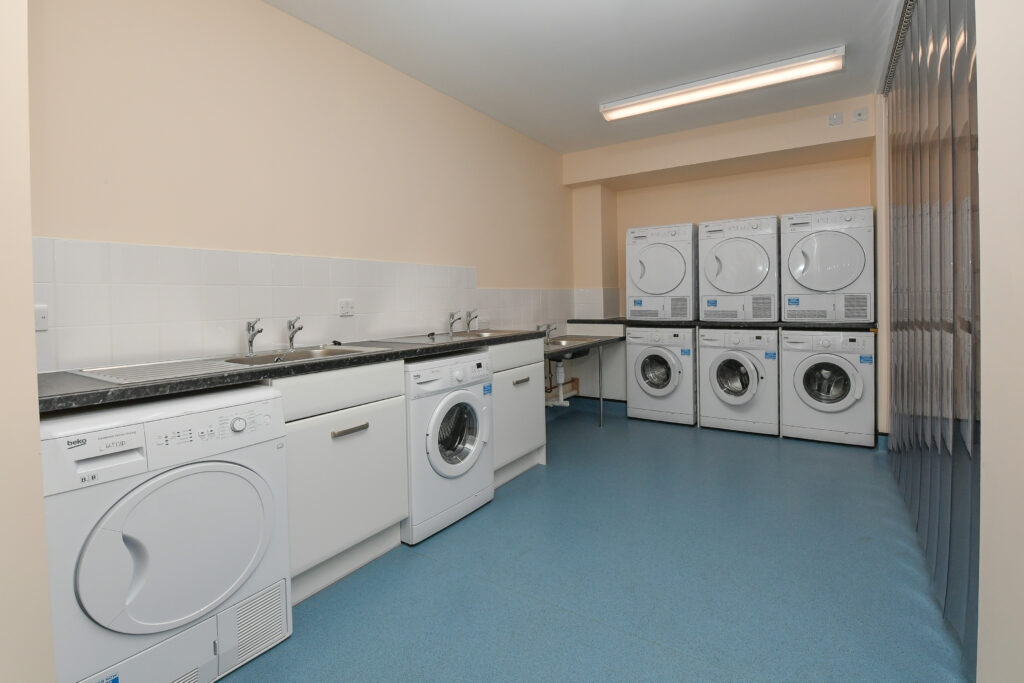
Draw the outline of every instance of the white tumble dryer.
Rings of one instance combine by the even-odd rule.
[[[875,445],[875,369],[874,364],[875,336],[873,332],[820,331],[807,332],[783,331],[782,338],[782,436],[868,446]]]
[[[691,425],[695,423],[695,350],[693,328],[626,328],[627,372],[627,416],[632,417]]]
[[[874,322],[875,263],[874,216],[873,207],[856,208],[785,215],[781,218],[782,306],[782,321]]]
[[[491,443],[492,421],[492,374],[488,352],[484,351],[410,363],[405,366],[406,381],[409,472],[409,517],[401,523],[401,539],[405,544],[416,544],[459,520],[494,498],[494,467]]]
[[[700,372],[698,389],[700,422],[701,426],[777,435],[779,431],[779,405],[778,338],[776,330],[714,330],[704,329],[699,332],[699,360]]]
[[[691,321],[696,319],[696,293],[694,223],[684,223],[673,225],[627,229],[626,244],[626,299],[627,319],[640,320],[668,320]]]
[[[292,634],[284,420],[279,392],[269,387],[258,386],[70,413],[41,419],[40,429],[56,680],[60,683],[84,682],[214,681]]]
[[[732,321],[773,322],[779,320],[778,292],[779,285],[778,262],[778,219],[775,215],[741,219],[704,222],[699,225],[699,261],[701,265],[699,283],[700,321]]]

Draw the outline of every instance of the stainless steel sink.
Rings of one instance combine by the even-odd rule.
[[[292,350],[282,350],[250,356],[242,356],[226,359],[227,362],[246,365],[262,365],[328,358],[366,353],[386,351],[388,349],[377,347],[343,346],[326,346],[299,348]]]
[[[599,338],[579,335],[566,335],[564,336],[551,338],[546,340],[544,348],[546,358],[553,360],[564,360],[586,356],[589,352],[591,348],[579,348],[599,340]]]
[[[468,331],[457,332],[452,335],[456,338],[486,338],[511,334],[521,334],[523,331],[507,330],[472,330]]]

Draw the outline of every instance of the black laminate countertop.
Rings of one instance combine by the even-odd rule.
[[[44,413],[207,390],[260,381],[392,361],[438,356],[495,345],[542,338],[544,331],[518,331],[499,334],[486,338],[459,338],[423,344],[386,340],[346,342],[345,346],[379,347],[381,351],[258,366],[240,365],[238,370],[219,371],[171,379],[140,383],[119,384],[65,371],[38,374],[39,412]]]
[[[588,318],[568,319],[569,324],[606,324],[623,325],[636,328],[681,328],[700,327],[712,329],[776,329],[806,331],[877,331],[877,323],[810,321],[802,321],[798,322],[788,321],[681,321],[628,319],[624,317],[611,317],[607,318]]]

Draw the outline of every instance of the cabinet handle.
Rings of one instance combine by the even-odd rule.
[[[331,432],[331,438],[333,439],[341,437],[366,430],[369,428],[369,422],[365,422],[365,423],[351,427]]]
[[[530,381],[530,377],[526,377],[520,378],[513,381],[513,385],[516,386],[527,383]]]

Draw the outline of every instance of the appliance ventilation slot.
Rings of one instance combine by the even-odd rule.
[[[738,312],[734,310],[705,309],[704,313],[704,317],[709,320],[714,319],[736,319],[738,316]]]
[[[752,295],[751,299],[752,305],[752,318],[757,319],[775,319],[775,314],[774,295]]]
[[[670,303],[671,317],[684,319],[689,317],[689,297],[670,297]]]
[[[827,319],[827,311],[823,309],[800,309],[796,310],[790,309],[787,314],[789,319],[794,320],[821,319]]]
[[[629,311],[629,318],[657,318],[660,312],[656,309],[633,309]]]
[[[171,683],[199,683],[200,680],[199,675],[199,669],[195,668],[189,672],[173,680]]]
[[[238,649],[238,664],[244,663],[279,642],[285,637],[287,627],[284,585],[283,580],[240,604],[237,609]]]
[[[857,294],[855,295],[844,295],[844,318],[848,320],[854,319],[867,320],[869,316],[868,310],[869,306],[869,299],[867,294]]]

